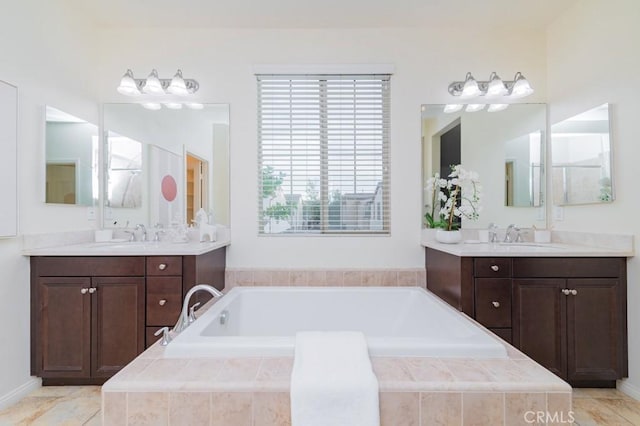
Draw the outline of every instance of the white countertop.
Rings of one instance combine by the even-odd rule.
[[[22,250],[22,254],[26,256],[159,256],[182,255],[199,255],[230,245],[230,239],[225,239],[212,242],[192,242],[182,243],[160,242],[123,242],[119,241],[109,242],[95,242],[57,246],[42,248]]]
[[[431,239],[423,238],[422,243],[423,246],[461,257],[632,257],[635,253],[627,248],[616,249],[612,248],[582,245],[561,243],[534,243],[530,242],[520,243],[479,243],[473,240],[456,244],[443,244]]]

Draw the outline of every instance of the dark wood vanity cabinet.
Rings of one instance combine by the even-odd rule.
[[[616,258],[460,257],[427,248],[426,258],[427,276],[427,288],[456,308],[464,312],[544,366],[575,386],[613,386],[616,379],[627,376],[626,281],[626,258]]]
[[[535,360],[575,386],[614,385],[616,380],[627,376],[626,281],[626,258],[546,258],[540,259],[514,258],[513,303],[514,333],[514,345]]]
[[[43,378],[43,384],[102,384],[158,339],[152,333],[163,326],[173,327],[179,315],[184,295],[190,288],[199,283],[211,284],[220,290],[224,289],[225,247],[197,256],[132,256],[58,257],[48,256],[31,258],[31,366],[32,374]]]

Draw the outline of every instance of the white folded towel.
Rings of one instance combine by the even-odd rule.
[[[372,369],[365,337],[362,332],[322,332],[310,331],[296,333],[295,357],[291,381],[291,414],[292,426],[380,426],[379,416],[378,383]]]

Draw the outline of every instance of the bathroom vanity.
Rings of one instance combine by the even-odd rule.
[[[225,261],[227,243],[192,244],[192,248],[168,244],[140,248],[131,244],[131,250],[123,244],[116,249],[96,244],[58,247],[31,251],[31,374],[42,377],[44,385],[80,384],[102,384],[157,340],[153,333],[162,327],[173,327],[179,315],[185,293],[196,284],[208,283],[220,290],[224,289]]]
[[[615,387],[616,380],[627,376],[626,256],[633,254],[614,250],[554,245],[491,246],[487,244],[470,245],[445,245],[433,242],[426,242],[427,288],[450,304],[468,315],[574,386]]]

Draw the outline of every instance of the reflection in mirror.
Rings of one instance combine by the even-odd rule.
[[[45,203],[72,204],[90,206],[94,205],[98,197],[98,126],[54,108],[47,106],[46,111],[45,139],[46,145],[46,174]]]
[[[505,148],[505,206],[526,207],[538,207],[542,205],[542,130],[538,130],[507,141]]]
[[[422,105],[422,145],[423,183],[436,172],[447,176],[451,165],[460,164],[467,170],[478,172],[483,190],[481,197],[482,210],[478,221],[473,222],[463,221],[462,228],[486,228],[491,221],[505,228],[510,222],[525,227],[534,225],[544,228],[546,224],[543,205],[545,184],[544,161],[546,118],[546,104],[511,104],[507,109],[491,112],[486,111],[444,113],[444,105]],[[430,200],[423,190],[423,218]]]
[[[209,104],[200,109],[173,109],[148,110],[137,104],[105,104],[103,109],[105,133],[107,140],[107,165],[108,175],[105,180],[104,226],[132,226],[139,223],[152,226],[159,223],[166,227],[173,223],[191,223],[196,212],[201,208],[211,215],[215,223],[229,225],[229,177],[228,154],[229,110],[227,104]]]
[[[552,163],[553,171],[552,175],[554,192],[553,197],[554,205],[584,204],[610,202],[614,201],[614,195],[612,177],[612,160],[609,119],[609,105],[605,104],[555,124],[551,127],[552,139]]]

